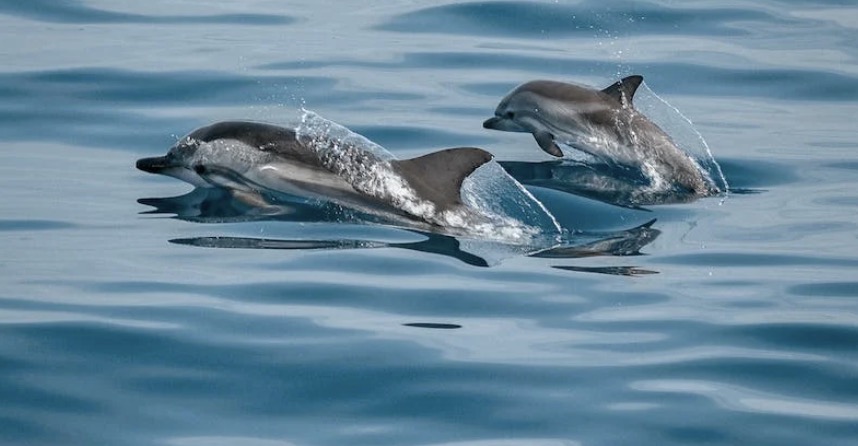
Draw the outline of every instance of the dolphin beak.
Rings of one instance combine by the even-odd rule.
[[[498,129],[499,123],[502,119],[498,117],[494,117],[487,119],[483,124],[483,128],[488,129]]]
[[[483,124],[483,128],[489,129],[510,132],[523,132],[528,133],[530,131],[522,126],[520,123],[512,119],[495,116],[486,120]]]
[[[152,157],[139,159],[136,163],[136,167],[140,170],[150,173],[154,173],[156,174],[161,173],[165,170],[174,167],[168,160],[167,157],[161,156],[163,157]]]

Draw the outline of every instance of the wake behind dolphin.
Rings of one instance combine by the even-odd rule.
[[[263,208],[265,203],[259,192],[272,191],[322,201],[329,201],[360,212],[387,217],[392,223],[498,239],[527,239],[561,231],[552,216],[522,187],[493,162],[491,154],[479,148],[458,148],[442,150],[409,160],[397,160],[387,151],[347,129],[310,112],[305,112],[301,124],[294,129],[253,122],[221,122],[195,130],[169,150],[167,156],[139,159],[136,166],[143,171],[176,177],[199,187],[219,187],[233,191]],[[499,200],[493,197],[496,191],[474,189],[467,179],[478,170],[494,169],[492,175],[507,179],[506,189]],[[508,212],[510,203],[519,207],[512,214]]]
[[[632,170],[645,176],[652,191],[674,190],[697,196],[706,196],[720,192],[719,188],[695,159],[678,147],[664,131],[633,107],[633,96],[644,79],[640,76],[629,76],[601,90],[561,82],[541,80],[528,82],[515,88],[497,106],[494,116],[483,123],[484,128],[506,131],[532,133],[541,149],[554,156],[562,157],[563,153],[557,143],[569,145],[596,158],[604,163]]]

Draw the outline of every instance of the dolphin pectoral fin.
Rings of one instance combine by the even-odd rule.
[[[449,208],[461,203],[461,197],[460,192],[463,181],[478,168],[492,159],[493,155],[483,149],[466,147],[446,149],[415,158],[404,160],[395,160],[390,163],[395,171],[404,178],[421,198],[432,202],[442,209]]]
[[[563,154],[560,148],[555,144],[554,138],[552,134],[547,132],[535,132],[533,134],[536,141],[541,149],[547,153],[556,157],[563,157]]]
[[[633,75],[624,78],[603,89],[602,92],[611,97],[621,104],[631,107],[634,94],[643,81],[643,77],[639,75]]]

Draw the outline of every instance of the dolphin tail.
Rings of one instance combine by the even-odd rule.
[[[633,75],[624,78],[607,87],[602,90],[603,93],[611,97],[624,106],[631,107],[634,94],[643,81],[643,77],[639,75]]]
[[[491,160],[494,156],[483,149],[466,147],[446,149],[415,158],[404,160],[395,160],[390,163],[396,172],[405,179],[418,195],[435,203],[442,208],[449,208],[461,204],[461,187],[464,180],[479,167]]]

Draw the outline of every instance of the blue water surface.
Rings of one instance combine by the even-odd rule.
[[[854,121],[858,113],[858,8],[850,1],[511,1],[443,2],[424,0],[322,2],[214,1],[0,0],[0,284],[0,445],[540,445],[855,445],[858,439],[858,151]],[[364,135],[403,159],[450,146],[480,146],[501,161],[539,166],[549,160],[529,135],[487,131],[480,126],[508,90],[530,79],[553,79],[603,87],[628,74],[643,74],[650,89],[684,113],[706,139],[734,192],[682,204],[619,207],[555,188],[532,185],[530,190],[574,237],[570,247],[534,255],[381,225],[346,224],[323,209],[294,218],[261,217],[217,191],[196,191],[174,179],[145,174],[133,168],[136,158],[161,155],[180,137],[198,126],[229,118],[284,123],[305,107]]]

